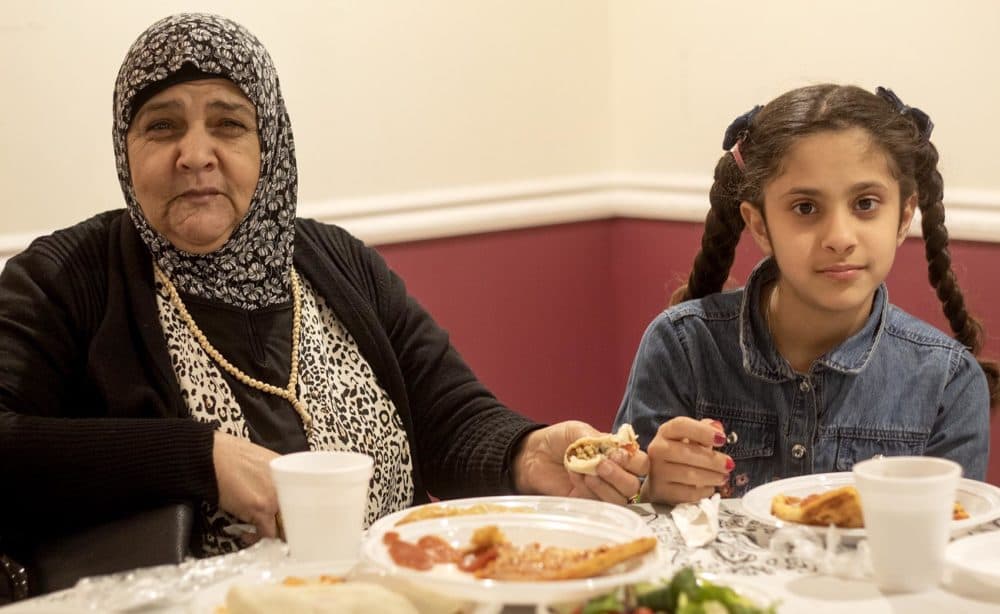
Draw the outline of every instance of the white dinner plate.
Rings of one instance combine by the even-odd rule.
[[[854,484],[853,474],[849,472],[815,474],[779,480],[753,488],[741,500],[742,506],[747,515],[766,525],[778,528],[785,526],[807,526],[781,520],[771,514],[771,500],[778,494],[801,497],[824,492],[845,486]],[[1000,488],[987,483],[963,478],[959,483],[955,497],[963,506],[969,515],[968,519],[952,521],[952,536],[1000,517]],[[857,529],[838,529],[842,538],[863,538],[866,531],[862,528]],[[810,527],[818,532],[826,533],[827,527]]]
[[[489,603],[534,604],[580,599],[608,591],[616,586],[650,577],[666,565],[659,547],[639,558],[619,565],[605,575],[587,579],[552,581],[505,581],[475,578],[472,574],[460,571],[452,564],[436,565],[426,572],[396,565],[383,542],[384,533],[395,530],[404,541],[415,542],[425,535],[435,535],[447,540],[454,548],[467,546],[474,531],[486,525],[497,525],[511,543],[521,545],[537,542],[543,546],[571,548],[593,548],[604,544],[621,543],[653,535],[646,524],[628,526],[567,514],[501,513],[431,519],[397,526],[388,523],[373,527],[362,545],[362,559],[389,575],[413,582],[423,587],[457,598]]]
[[[370,534],[383,533],[389,530],[410,513],[425,508],[442,508],[461,509],[479,505],[496,506],[510,509],[512,513],[527,513],[587,520],[619,527],[625,530],[645,534],[652,534],[644,519],[629,508],[604,502],[586,499],[550,496],[528,496],[514,495],[457,499],[432,503],[405,509],[391,514],[376,521],[369,529]]]
[[[967,536],[956,540],[947,546],[945,556],[947,564],[961,573],[971,576],[981,583],[991,587],[995,590],[1000,591],[1000,532],[996,531]]]

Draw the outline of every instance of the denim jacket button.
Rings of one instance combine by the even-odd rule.
[[[811,389],[811,385],[808,379],[803,379],[800,383],[799,387],[801,392],[807,392]]]
[[[800,459],[804,457],[806,453],[806,447],[801,444],[794,444],[791,449],[791,455],[796,459]]]

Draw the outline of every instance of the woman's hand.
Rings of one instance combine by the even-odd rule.
[[[646,454],[640,451],[630,458],[623,451],[613,451],[610,459],[602,461],[597,467],[597,475],[583,475],[567,471],[563,464],[564,454],[568,446],[580,437],[600,435],[599,431],[582,421],[566,421],[529,433],[522,442],[519,451],[515,456],[513,469],[515,486],[518,492],[524,494],[543,494],[598,499],[623,504],[640,490],[639,476],[647,474],[649,464]]]
[[[698,421],[688,417],[676,417],[662,424],[648,447],[650,473],[643,485],[642,500],[670,504],[693,502],[712,495],[716,487],[725,484],[735,464],[732,458],[713,449],[727,443],[723,425],[717,421],[706,419]]]
[[[268,462],[279,455],[252,442],[217,431],[214,435],[213,458],[219,493],[219,508],[246,522],[253,524],[257,529],[256,538],[248,534],[243,535],[242,540],[248,544],[262,537],[277,537],[276,515],[278,511],[277,495],[272,480]]]

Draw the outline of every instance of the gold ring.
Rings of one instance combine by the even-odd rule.
[[[641,503],[641,497],[639,492],[637,492],[637,493],[628,498],[627,503],[630,505],[638,504]]]

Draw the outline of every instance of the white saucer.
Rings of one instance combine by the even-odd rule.
[[[1000,597],[1000,531],[972,535],[958,539],[948,545],[945,552],[946,563],[951,569],[952,573],[961,576],[971,577],[980,586],[987,589],[996,597]],[[955,582],[962,579],[953,575]]]

